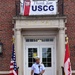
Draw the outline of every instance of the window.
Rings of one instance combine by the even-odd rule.
[[[51,39],[47,38],[45,39],[26,39],[26,42],[53,42],[55,40],[53,38],[49,38]]]
[[[51,67],[52,65],[52,59],[51,52],[51,48],[42,48],[42,62],[45,66],[46,67]]]
[[[37,48],[28,48],[28,67],[31,67],[32,65],[35,61],[33,57],[35,55],[32,55],[36,53],[37,55]]]

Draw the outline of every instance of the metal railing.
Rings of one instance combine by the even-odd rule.
[[[64,0],[58,0],[57,5],[58,9],[58,13],[55,15],[64,15]],[[16,16],[18,16],[20,15],[20,6],[21,2],[20,1],[16,1],[15,4],[15,10],[16,14],[15,12]]]

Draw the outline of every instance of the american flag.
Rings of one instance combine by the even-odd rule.
[[[11,61],[10,66],[10,74],[8,75],[18,75],[18,70],[16,62],[16,56],[14,48],[14,43],[12,49],[13,50],[12,53]]]

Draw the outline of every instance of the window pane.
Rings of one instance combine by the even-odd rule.
[[[34,57],[32,60],[33,64],[35,61]]]
[[[28,52],[33,52],[33,49],[32,48],[28,48]]]
[[[37,48],[28,48],[28,67],[31,67],[32,65],[35,61],[33,57],[33,56],[37,55]]]
[[[47,53],[42,53],[42,58],[47,58]]]
[[[38,41],[43,42],[53,42],[54,40],[55,39],[51,38],[40,39],[36,38],[38,39],[26,39],[26,42],[40,42]],[[42,1],[42,3],[43,3],[43,2]]]
[[[51,42],[53,42],[53,39],[50,39]]]
[[[32,63],[32,58],[28,58],[30,59],[27,61]]]
[[[51,67],[51,63],[43,63],[45,67]]]
[[[48,63],[48,67],[51,67],[51,63]]]
[[[37,54],[37,48],[33,48],[33,52],[36,52]]]
[[[47,52],[51,52],[51,48],[47,48]]]
[[[26,39],[26,42],[29,42],[29,39]]]
[[[51,58],[51,53],[47,53],[47,58]]]
[[[30,39],[30,42],[33,42],[34,40],[35,39]]]
[[[43,63],[45,67],[48,67],[48,64],[47,63]]]
[[[46,51],[46,48],[42,48],[42,52],[45,53],[46,53],[47,49]]]
[[[45,63],[46,62],[46,58],[42,58],[42,62]]]
[[[49,39],[46,39],[47,42],[49,42]]]
[[[28,53],[28,57],[32,57],[32,53]]]
[[[47,58],[47,62],[50,63],[51,63],[51,58]]]
[[[45,66],[46,67],[51,67],[51,66],[52,62],[51,64],[52,59],[51,54],[51,48],[42,48],[42,62]]]
[[[28,63],[28,67],[31,67],[33,63]]]

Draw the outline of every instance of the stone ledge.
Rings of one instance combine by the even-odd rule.
[[[39,20],[43,19],[41,20],[48,20],[46,19],[50,20],[48,19],[52,20],[63,19],[65,20],[67,17],[65,16],[53,15],[55,16],[46,15],[44,16],[19,16],[13,17],[13,20],[35,20],[35,19]]]
[[[10,71],[0,71],[0,75],[6,75],[10,73]]]

